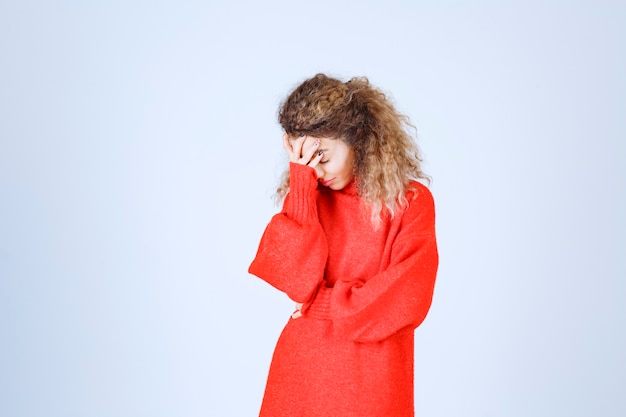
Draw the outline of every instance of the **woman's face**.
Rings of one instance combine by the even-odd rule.
[[[354,176],[354,150],[342,140],[338,138],[318,138],[320,141],[319,149],[323,152],[321,160],[315,167],[318,177],[319,182],[323,185],[333,190],[341,190],[351,182]]]

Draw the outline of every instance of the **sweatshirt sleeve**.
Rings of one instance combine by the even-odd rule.
[[[388,268],[366,280],[347,277],[338,280],[332,288],[321,285],[313,301],[304,310],[304,317],[328,319],[332,321],[334,331],[337,336],[360,342],[373,342],[380,341],[402,330],[413,329],[420,325],[425,318],[431,304],[438,265],[438,254],[435,233],[435,216],[433,199],[428,189],[422,186],[416,198],[412,201],[403,216],[400,229],[394,241],[392,248],[391,261]]]
[[[317,177],[314,169],[308,166],[290,163],[290,190],[285,199],[282,211],[274,216],[266,228],[260,242],[256,256],[249,268],[249,272],[263,279],[276,288],[286,293],[292,300],[302,303],[309,301],[322,281],[328,253],[326,238],[318,218],[316,202],[317,190]]]

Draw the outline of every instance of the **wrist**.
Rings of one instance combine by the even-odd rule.
[[[286,197],[282,211],[294,219],[301,223],[307,223],[313,221],[317,221],[317,209],[316,205],[317,185],[317,176],[315,170],[308,166],[290,162],[290,174],[289,191]]]

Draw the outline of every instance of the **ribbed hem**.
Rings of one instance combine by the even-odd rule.
[[[333,289],[326,286],[322,284],[319,288],[317,293],[311,304],[307,306],[303,312],[304,317],[320,319],[330,319],[330,314],[331,296]]]
[[[290,162],[290,189],[285,201],[283,208],[283,212],[296,221],[302,224],[308,223],[312,221],[317,221],[316,192],[318,183],[317,180],[317,175],[314,169],[308,166]]]

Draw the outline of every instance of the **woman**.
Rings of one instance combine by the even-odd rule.
[[[260,414],[264,417],[371,416],[414,416],[413,386],[414,329],[424,320],[431,304],[438,262],[433,198],[427,188],[418,181],[429,179],[422,171],[419,151],[408,131],[411,126],[406,117],[399,114],[381,91],[371,86],[366,78],[354,78],[346,82],[319,74],[301,83],[288,97],[279,112],[279,121],[285,132],[283,144],[289,158],[289,166],[278,189],[278,196],[284,197],[283,210],[272,218],[264,233],[249,271],[285,293],[296,302],[296,309],[279,338],[272,361]]]

